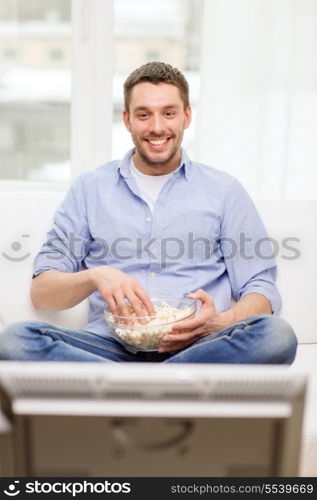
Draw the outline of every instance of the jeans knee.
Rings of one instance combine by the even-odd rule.
[[[274,347],[273,354],[273,362],[281,363],[290,364],[294,361],[296,354],[298,342],[296,335],[292,327],[285,319],[278,317],[274,316],[270,316],[269,322],[270,324],[269,332],[272,336],[273,334],[272,343]]]
[[[20,360],[20,355],[23,350],[23,346],[28,343],[33,332],[36,333],[36,328],[34,328],[37,322],[27,322],[23,321],[10,324],[4,328],[0,335],[0,360]]]

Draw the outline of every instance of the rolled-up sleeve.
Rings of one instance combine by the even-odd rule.
[[[46,239],[40,251],[35,258],[33,268],[33,278],[43,272],[43,271],[53,269],[65,272],[75,272],[84,268],[84,260],[87,254],[91,237],[87,222],[86,205],[82,175],[73,184],[63,201],[55,213],[53,227],[46,235]]]
[[[232,290],[233,297],[236,301],[251,293],[259,293],[266,297],[270,303],[274,314],[278,314],[281,308],[281,298],[275,283],[277,272],[275,259],[278,249],[268,236],[262,221],[252,200],[244,188],[238,181],[234,180],[226,199],[221,227],[220,247],[226,266]]]

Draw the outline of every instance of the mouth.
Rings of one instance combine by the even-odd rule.
[[[171,138],[172,137],[165,137],[167,138],[155,139],[146,139],[146,141],[150,146],[151,149],[158,151],[164,150],[168,145]]]

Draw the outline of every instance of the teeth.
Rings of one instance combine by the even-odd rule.
[[[161,145],[163,144],[168,140],[166,139],[162,140],[149,140],[150,143],[154,145]]]

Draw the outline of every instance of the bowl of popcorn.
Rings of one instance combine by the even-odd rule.
[[[152,303],[156,314],[152,316],[137,316],[130,304],[128,307],[130,314],[129,316],[121,316],[113,315],[110,310],[108,305],[105,306],[104,315],[105,321],[111,328],[113,336],[128,350],[134,353],[140,351],[150,352],[157,351],[161,343],[162,337],[172,331],[173,325],[178,322],[190,318],[194,316],[197,308],[196,301],[188,298],[184,296],[180,298],[170,297],[161,298],[155,297],[150,297]]]

